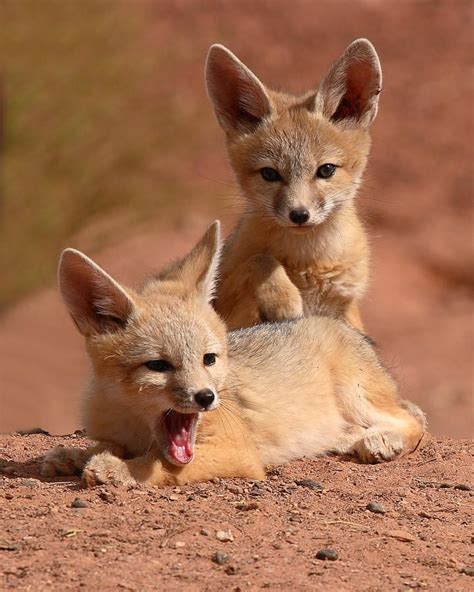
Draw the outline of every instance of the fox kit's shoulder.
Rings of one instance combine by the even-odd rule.
[[[255,290],[252,286],[237,286],[246,273],[248,257],[261,254],[270,255],[282,264],[292,284],[300,290],[305,313],[324,312],[343,315],[363,293],[368,279],[368,246],[365,232],[357,216],[353,202],[365,168],[370,147],[369,127],[376,116],[382,76],[378,56],[369,41],[361,39],[352,43],[328,72],[317,89],[298,97],[266,88],[251,71],[223,46],[212,46],[207,61],[207,86],[219,122],[225,131],[228,154],[240,188],[247,201],[246,212],[225,248],[217,308],[234,327],[233,317],[239,316],[239,297],[245,289]],[[246,325],[259,321],[250,309]],[[279,298],[289,291],[282,289]]]

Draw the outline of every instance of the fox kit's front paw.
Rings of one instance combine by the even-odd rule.
[[[355,452],[364,463],[375,463],[389,461],[401,455],[404,450],[404,444],[403,437],[401,433],[392,428],[383,428],[373,427],[368,429],[363,437],[355,446]]]
[[[84,467],[86,460],[86,451],[79,448],[70,448],[62,446],[57,446],[45,454],[40,471],[42,476],[50,478],[58,476],[80,475]]]
[[[290,280],[283,266],[273,257],[266,255],[255,255],[248,260],[249,268],[254,285],[257,305],[262,320],[273,322],[279,322],[294,319],[303,316],[303,301],[299,290]]]
[[[299,290],[293,286],[285,286],[284,289],[277,291],[271,286],[262,286],[257,292],[257,304],[261,319],[268,322],[281,322],[296,319],[303,316],[303,302]]]
[[[86,466],[83,472],[82,477],[83,482],[87,487],[91,487],[102,484],[120,484],[126,486],[133,486],[137,484],[136,480],[131,476],[126,462],[108,452],[103,452],[92,457]]]

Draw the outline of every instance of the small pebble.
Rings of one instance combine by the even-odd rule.
[[[301,479],[295,481],[296,485],[317,491],[321,491],[324,489],[323,485],[311,479]]]
[[[89,503],[86,501],[80,498],[76,497],[71,504],[71,507],[74,508],[85,508],[89,506]]]
[[[278,550],[282,548],[282,545],[279,543],[276,542],[272,544],[273,548]]]
[[[204,536],[209,536],[209,530],[205,528],[201,528],[200,530],[200,534]]]
[[[224,542],[230,542],[234,541],[234,538],[230,530],[226,531],[222,530],[216,532],[216,537],[219,541]]]
[[[385,534],[390,537],[398,540],[404,542],[412,542],[416,540],[416,537],[410,533],[406,531],[400,530],[390,530],[392,531],[387,531]]]
[[[50,433],[42,428],[39,427],[26,430],[20,430],[16,433],[23,436],[28,435],[33,435],[38,434],[50,436]]]
[[[77,429],[79,430],[75,430],[70,436],[72,438],[79,438],[84,436],[85,434],[85,430],[83,429]]]
[[[225,570],[224,570],[227,575],[235,575],[237,572],[237,568],[233,565],[229,565],[227,566],[226,566]]]
[[[19,485],[28,487],[33,488],[37,488],[40,486],[41,482],[37,479],[30,478],[28,479],[21,479],[19,483]]]
[[[99,495],[99,498],[108,503],[112,503],[115,501],[116,497],[112,492],[104,491],[100,491],[98,495]]]
[[[464,567],[459,571],[462,573],[469,576],[474,576],[474,568],[472,567]]]
[[[0,543],[0,550],[10,551],[14,551],[18,550],[18,546],[14,544],[4,543]]]
[[[255,502],[251,502],[249,503],[239,503],[235,505],[236,509],[243,511],[248,511],[258,509],[259,505]]]
[[[186,543],[183,541],[176,541],[173,546],[175,547],[173,548],[182,548],[186,546]]]
[[[378,514],[384,514],[387,512],[386,511],[383,505],[375,502],[369,502],[366,507],[367,510],[373,513]]]
[[[338,559],[338,555],[337,551],[334,550],[329,548],[319,550],[316,554],[316,559],[323,560],[335,561]]]
[[[430,519],[434,517],[428,513],[424,511],[420,511],[418,515],[423,518],[425,518]]]
[[[219,565],[223,565],[225,563],[229,561],[230,557],[222,552],[218,551],[216,551],[211,558],[213,562]]]
[[[458,490],[467,491],[471,491],[472,487],[467,484],[459,483],[461,484],[458,484],[454,485],[454,489]]]

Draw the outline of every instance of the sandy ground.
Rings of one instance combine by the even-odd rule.
[[[451,2],[389,2],[274,0],[270,5],[242,0],[238,2],[178,2],[167,0],[129,5],[147,12],[148,29],[143,36],[143,52],[173,56],[169,70],[161,59],[162,68],[144,91],[144,100],[153,101],[157,95],[179,97],[181,108],[207,124],[199,126],[200,149],[188,163],[174,157],[173,151],[151,157],[167,163],[169,178],[185,178],[198,192],[204,181],[215,191],[216,201],[202,211],[186,210],[178,228],[165,219],[144,228],[129,229],[126,236],[117,236],[116,244],[99,251],[92,249],[88,235],[100,236],[100,226],[70,239],[72,243],[92,255],[121,281],[134,284],[170,259],[185,253],[213,218],[226,218],[228,231],[239,202],[224,155],[223,138],[206,97],[203,82],[203,61],[209,44],[220,40],[236,52],[267,83],[299,92],[315,83],[350,40],[365,34],[377,45],[385,77],[379,113],[374,125],[372,155],[359,197],[359,209],[368,226],[373,251],[372,284],[364,302],[364,318],[369,333],[377,342],[385,363],[398,378],[403,396],[416,401],[427,413],[432,434],[454,437],[473,437],[473,311],[472,136],[472,77],[467,76],[472,52],[472,7],[469,1],[457,0],[455,11]],[[80,426],[78,399],[88,371],[82,341],[66,314],[54,286],[19,303],[0,319],[0,433],[40,426],[54,433],[68,433]],[[28,262],[19,262],[19,274]],[[339,5],[335,21],[334,4]]]
[[[3,527],[0,536],[1,589],[42,590],[197,590],[320,590],[334,591],[431,590],[439,592],[471,590],[474,561],[472,550],[472,442],[433,439],[411,456],[385,465],[363,466],[348,459],[328,458],[304,460],[271,470],[267,481],[260,482],[229,480],[177,488],[128,490],[112,486],[84,489],[77,478],[44,480],[39,476],[38,456],[55,444],[86,446],[82,437],[0,436],[0,512]],[[338,553],[335,561],[315,557],[324,548]],[[379,505],[377,514],[366,508],[370,503]]]

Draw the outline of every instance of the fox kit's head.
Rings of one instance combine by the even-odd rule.
[[[108,398],[111,422],[118,409],[114,409],[114,403],[132,417],[135,412],[144,419],[150,430],[149,439],[154,438],[165,457],[173,464],[180,465],[190,462],[193,456],[197,422],[201,413],[215,409],[219,404],[219,391],[225,379],[227,368],[226,328],[210,304],[212,297],[219,252],[219,223],[215,222],[187,257],[148,281],[140,292],[125,289],[85,255],[73,249],[66,249],[62,255],[59,267],[60,290],[71,315],[80,332],[85,336],[88,352],[92,362],[95,383],[99,392]]]
[[[311,228],[325,221],[336,211],[355,196],[366,162],[370,146],[369,128],[376,115],[382,78],[379,60],[374,48],[368,40],[360,39],[350,44],[340,58],[330,69],[316,91],[297,97],[270,90],[234,55],[222,45],[213,45],[208,54],[206,72],[208,93],[214,105],[218,121],[226,134],[229,156],[240,186],[252,210],[280,225],[296,229]]]

